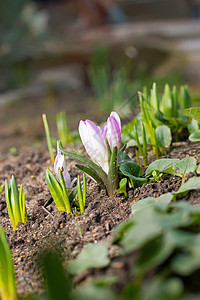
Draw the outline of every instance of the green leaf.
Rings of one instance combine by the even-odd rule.
[[[196,170],[197,174],[200,174],[200,162]]]
[[[117,163],[118,151],[117,147],[114,147],[113,152],[112,150],[110,161],[110,165],[108,175],[108,194],[109,196],[113,196],[113,194],[116,190],[118,187],[118,170]]]
[[[57,207],[59,211],[66,211],[66,207],[64,202],[63,199],[63,192],[60,184],[49,169],[50,168],[47,168],[46,173],[46,180],[48,187],[53,199],[54,200]]]
[[[163,103],[164,115],[167,117],[173,117],[173,112],[172,107],[173,109],[173,104],[172,97],[169,85],[167,84],[165,84],[164,92],[163,97]]]
[[[173,192],[172,194],[176,196],[181,197],[187,194],[190,190],[199,189],[200,189],[200,177],[195,177],[195,176],[191,178],[180,187],[177,192]]]
[[[78,168],[90,176],[100,185],[102,189],[106,189],[106,188],[103,181],[102,180],[98,175],[98,174],[91,169],[87,167],[82,165],[76,164],[77,169]]]
[[[85,164],[95,173],[99,176],[104,183],[105,186],[107,186],[108,177],[106,173],[105,173],[101,167],[94,163],[90,160],[76,153],[74,153],[67,151],[62,148],[61,143],[59,146],[62,153],[63,153],[68,156],[77,160]]]
[[[122,193],[126,196],[124,197],[127,197],[126,184],[127,186],[127,178],[122,178],[122,179],[119,183],[119,189],[116,190],[117,193]]]
[[[107,299],[112,300],[116,300],[117,298],[113,291],[109,288],[105,286],[102,286],[96,285],[92,282],[89,282],[89,283],[83,286],[79,287],[75,290],[74,289],[73,296],[74,296],[73,299],[90,300],[103,300]]]
[[[194,172],[196,168],[196,159],[192,157],[187,157],[179,161],[173,166],[175,176],[176,175],[181,175],[186,174],[190,172]]]
[[[200,140],[200,130],[197,130],[195,131],[189,135],[189,140],[193,142],[199,142]]]
[[[70,263],[67,268],[68,272],[72,274],[76,274],[81,273],[86,270],[90,268],[96,268],[105,267],[109,265],[110,264],[110,260],[108,256],[108,248],[107,250],[108,245],[105,243],[101,243],[97,244],[90,244],[86,245],[77,258]]]
[[[118,164],[121,164],[127,162],[132,162],[132,160],[129,156],[129,155],[124,152],[120,150],[118,154],[118,162],[117,160]]]
[[[171,175],[171,171],[173,174],[173,165],[179,161],[179,159],[171,159],[165,158],[163,159],[159,159],[151,163],[148,167],[146,171],[146,176],[150,176],[152,172],[152,171],[157,170],[155,171],[170,173]]]
[[[157,198],[152,197],[148,197],[143,199],[136,202],[132,205],[132,214],[136,213],[139,210],[154,204],[157,207],[163,210],[165,210],[170,202],[172,201],[173,197],[174,196],[170,193],[166,193]]]
[[[131,162],[129,162],[122,164],[120,167],[120,171],[126,176],[133,180],[137,183],[143,183],[147,181],[146,178],[142,178],[141,176],[142,174],[142,170],[140,166]]]
[[[7,242],[5,233],[2,227],[0,227],[0,298],[3,299],[8,299],[17,300],[16,286],[15,283],[14,272],[12,260],[8,242]]]
[[[155,130],[156,138],[158,147],[162,147],[161,148],[165,147],[169,147],[171,143],[172,140],[171,131],[169,127],[165,125],[162,125],[158,126]]]
[[[199,269],[200,265],[200,234],[190,234],[190,238],[185,246],[185,251],[177,254],[173,259],[171,263],[171,266],[172,270],[179,274],[183,276],[187,276],[194,272],[195,270]]]
[[[200,121],[200,107],[189,107],[191,108],[184,109],[182,112],[183,115],[190,117],[198,121],[199,123]]]
[[[183,290],[183,285],[181,279],[174,277],[166,278],[161,276],[157,276],[156,278],[148,280],[142,287],[141,299],[144,300],[156,299],[163,300],[175,300],[182,299],[181,297]]]

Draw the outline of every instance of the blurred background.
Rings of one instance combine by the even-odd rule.
[[[47,114],[53,136],[57,138],[56,121],[59,112],[64,112],[68,127],[72,130],[76,130],[80,119],[89,118],[99,123],[107,117],[111,110],[117,110],[125,120],[129,114],[132,116],[137,107],[137,91],[142,89],[143,85],[150,87],[155,80],[161,90],[166,82],[172,85],[188,84],[195,98],[199,99],[200,63],[200,0],[70,0],[5,0],[0,2],[0,152],[9,151],[15,153],[20,147],[39,144],[44,138],[44,133],[41,116],[43,112]]]

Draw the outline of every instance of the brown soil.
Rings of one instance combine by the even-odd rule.
[[[87,180],[88,187],[87,192],[86,209],[84,215],[69,215],[64,212],[59,212],[56,207],[52,199],[45,181],[45,171],[48,166],[52,169],[48,152],[45,146],[32,148],[25,148],[16,156],[9,154],[1,157],[0,164],[0,184],[14,175],[18,184],[23,184],[26,197],[26,202],[28,214],[28,222],[24,224],[19,224],[19,228],[14,233],[9,219],[3,191],[0,195],[0,225],[4,227],[12,252],[17,282],[18,291],[20,295],[42,290],[42,283],[40,277],[40,272],[37,266],[37,258],[40,250],[51,247],[56,248],[63,256],[65,261],[72,259],[78,254],[85,244],[97,242],[109,237],[113,229],[116,225],[129,218],[132,203],[148,196],[152,196],[157,197],[163,193],[175,191],[181,186],[181,178],[167,175],[163,175],[162,181],[149,184],[145,184],[141,187],[129,190],[127,199],[123,196],[117,194],[113,197],[108,197],[104,191],[100,191],[99,187],[90,179]],[[199,143],[195,144],[185,142],[176,144],[169,150],[167,157],[174,157],[183,158],[187,155],[194,156],[198,161],[199,149]],[[127,264],[132,257],[130,257],[115,260],[111,266],[106,272],[109,274],[119,275],[121,286],[126,282],[129,275]],[[184,198],[194,204],[200,204],[200,191],[192,191]],[[75,166],[75,161],[69,160],[68,164],[71,176],[75,178],[79,173]],[[113,245],[109,251],[111,259],[116,257],[118,251]],[[150,161],[156,159],[150,151],[149,156]],[[134,151],[131,148],[128,155],[133,156]],[[78,278],[76,278],[77,283],[84,278]],[[87,275],[87,271],[83,277]]]

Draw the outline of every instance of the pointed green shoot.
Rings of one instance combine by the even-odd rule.
[[[63,184],[60,184],[50,170],[47,167],[46,174],[46,180],[49,190],[56,205],[59,211],[63,211],[67,212],[67,208],[69,212],[70,214],[71,208],[71,206],[69,210],[68,204],[68,200],[65,189],[63,192]]]
[[[25,202],[25,195],[23,192],[23,185],[21,185],[20,190],[20,192],[18,192],[17,185],[14,177],[13,175],[10,181],[10,185],[9,186],[7,180],[5,180],[5,195],[7,207],[11,222],[13,226],[13,230],[17,230],[17,226],[19,222],[24,224],[27,220],[27,214]]]
[[[118,187],[118,169],[117,165],[118,151],[117,147],[114,147],[113,151],[112,152],[110,162],[110,166],[108,176],[108,194],[111,198]]]
[[[49,151],[51,160],[52,162],[53,165],[55,160],[54,156],[52,142],[50,131],[46,115],[47,114],[43,114],[42,117],[45,130],[46,138]]]
[[[0,299],[3,300],[16,300],[18,299],[16,291],[15,279],[14,274],[13,264],[12,262],[10,250],[8,243],[6,239],[5,233],[2,227],[0,227]]]
[[[80,176],[78,175],[77,181],[78,195],[78,201],[81,214],[82,213],[84,213],[84,205],[83,194],[80,180]]]

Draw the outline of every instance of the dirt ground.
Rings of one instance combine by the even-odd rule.
[[[77,216],[58,211],[49,192],[45,179],[45,171],[47,167],[53,169],[49,158],[49,154],[45,145],[41,145],[37,147],[25,147],[20,150],[17,156],[10,154],[5,154],[1,156],[0,165],[0,184],[14,175],[18,184],[23,184],[26,197],[26,201],[28,216],[28,221],[24,224],[19,224],[19,229],[13,232],[9,218],[5,200],[4,191],[0,195],[0,225],[4,227],[11,249],[13,257],[16,275],[18,291],[20,295],[24,295],[38,291],[42,292],[42,285],[40,269],[37,262],[38,253],[47,248],[56,248],[62,256],[66,262],[77,256],[85,244],[91,243],[95,243],[110,237],[115,226],[120,223],[129,218],[131,211],[131,204],[134,202],[149,196],[157,197],[164,193],[175,191],[181,186],[181,178],[163,174],[162,181],[146,184],[138,188],[129,190],[127,198],[118,194],[109,198],[91,179],[87,178],[87,193],[85,213]],[[128,265],[129,260],[134,258],[129,256],[125,258],[118,259],[117,249],[114,248],[110,250],[109,254],[112,259],[117,259],[118,267],[112,264],[105,272],[109,274],[114,274],[118,276],[120,284],[117,288],[122,288],[127,281],[130,275]],[[167,157],[174,158],[183,158],[187,155],[194,157],[199,161],[199,143],[193,144],[189,142],[180,142],[172,146],[168,151]],[[200,203],[200,191],[196,190],[189,193],[184,199],[196,205]],[[68,165],[73,180],[80,172],[75,166],[75,161],[70,159]],[[134,149],[129,149],[128,152],[135,162]],[[149,151],[149,162],[155,160],[154,155]],[[87,272],[83,276],[88,277]],[[77,277],[77,282],[81,279]]]

